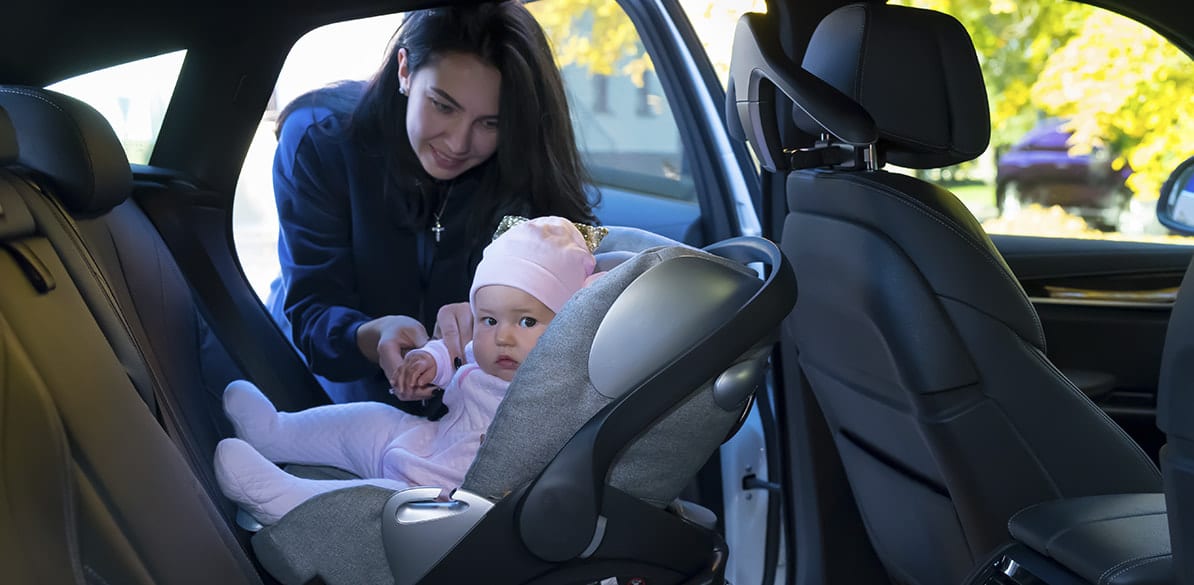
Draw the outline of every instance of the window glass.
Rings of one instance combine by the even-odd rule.
[[[695,201],[695,191],[678,129],[667,100],[654,73],[654,65],[644,48],[632,22],[616,3],[597,0],[568,1],[541,0],[527,5],[545,30],[554,48],[567,91],[579,148],[594,183],[605,191],[626,190],[630,192],[686,201]]]
[[[292,49],[279,75],[275,88],[243,164],[234,199],[233,232],[239,259],[246,276],[261,299],[267,298],[270,285],[279,270],[276,244],[279,230],[272,181],[272,162],[277,143],[274,128],[278,112],[295,97],[307,91],[344,79],[366,79],[379,68],[392,35],[401,22],[401,15],[389,15],[334,24],[316,29],[301,38]]]
[[[728,83],[729,67],[735,28],[740,16],[746,12],[766,13],[766,0],[678,0],[697,35],[724,86]]]
[[[1155,207],[1162,183],[1179,163],[1192,154],[1188,137],[1194,133],[1194,104],[1187,91],[1194,83],[1190,59],[1157,33],[1128,18],[1085,4],[1047,0],[996,0],[989,3],[960,0],[894,0],[899,3],[951,13],[967,28],[975,44],[988,92],[992,125],[991,146],[979,159],[944,169],[910,172],[948,188],[966,204],[990,233],[1190,243],[1194,240],[1169,234],[1155,219]]]
[[[170,53],[123,64],[88,73],[51,84],[47,88],[73,97],[89,104],[105,117],[116,133],[131,163],[136,164],[148,163],[185,57],[185,50]]]
[[[528,5],[549,36],[564,81],[579,148],[595,189],[601,193],[602,203],[596,212],[603,224],[639,226],[681,241],[699,218],[694,183],[675,118],[633,24],[616,4],[593,0],[575,1],[539,0]],[[273,132],[276,115],[290,100],[306,91],[345,79],[365,80],[378,68],[393,34],[401,21],[401,14],[334,24],[317,29],[299,39],[285,62],[272,97],[243,166],[234,202],[234,236],[241,265],[258,295],[264,300],[279,269],[276,248],[278,225],[272,185],[272,161],[277,142]]]

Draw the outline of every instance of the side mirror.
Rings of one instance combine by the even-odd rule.
[[[1160,223],[1171,230],[1187,235],[1194,235],[1194,157],[1190,157],[1178,165],[1163,185],[1158,200],[1156,214]]]

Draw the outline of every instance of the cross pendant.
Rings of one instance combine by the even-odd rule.
[[[441,239],[441,235],[444,230],[438,219],[435,224],[431,229],[434,235],[436,243],[439,243]]]

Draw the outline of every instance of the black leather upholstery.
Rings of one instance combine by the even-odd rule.
[[[48,90],[15,86],[0,87],[0,108],[7,111],[15,127],[20,148],[19,160],[22,165],[43,173],[62,195],[62,203],[74,213],[83,214],[103,213],[126,199],[132,188],[132,174],[121,144],[108,123],[96,110],[74,98]]]
[[[817,26],[803,61],[803,68],[847,94],[869,112],[879,129],[879,146],[888,162],[910,168],[937,168],[979,157],[988,145],[990,130],[986,95],[974,50],[965,48],[971,44],[966,31],[957,20],[943,13],[908,7],[857,3],[834,11]],[[821,129],[796,107],[794,111],[799,127],[816,135]],[[916,35],[906,34],[914,28]]]
[[[1161,451],[1160,459],[1164,477],[1164,487],[1169,517],[1169,528],[1174,558],[1174,567],[1178,583],[1194,583],[1194,394],[1190,390],[1194,375],[1194,284],[1194,262],[1184,276],[1183,285],[1172,310],[1165,341],[1158,389],[1157,418],[1158,426],[1166,433],[1167,442]]]
[[[1164,585],[1174,583],[1173,567],[1164,495],[1158,494],[1119,494],[1052,501],[1032,506],[1016,514],[1009,522],[1009,530],[1016,539],[1095,585]]]
[[[785,374],[799,366],[823,414],[873,549],[893,582],[929,585],[961,583],[976,563],[1008,540],[1007,521],[1017,511],[1041,501],[1085,495],[1158,491],[1161,477],[1143,450],[1047,360],[1041,323],[1023,290],[975,218],[950,192],[911,176],[880,170],[884,160],[917,169],[952,164],[978,156],[988,144],[989,128],[985,90],[972,43],[959,23],[947,14],[870,2],[839,8],[819,25],[807,50],[804,68],[863,105],[873,118],[879,137],[864,157],[788,173],[786,218],[781,241],[801,283],[801,296],[784,329]],[[865,150],[833,140],[835,117],[815,115],[817,104],[802,104],[796,91],[796,118],[803,131],[830,137],[820,148]],[[838,468],[812,455],[806,472],[831,477]],[[822,497],[802,509],[829,505],[823,491],[801,489],[797,497]],[[817,559],[858,558],[841,547],[822,551]],[[831,530],[801,537],[829,539]],[[816,487],[816,481],[798,476],[797,481]],[[771,69],[765,75],[784,76],[784,71]]]
[[[19,152],[15,130],[11,120],[6,112],[0,110],[0,165],[16,162]]]

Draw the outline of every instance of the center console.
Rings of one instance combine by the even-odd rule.
[[[1034,505],[1016,514],[1008,523],[1013,542],[997,551],[972,574],[966,585],[1173,585],[1175,580],[1164,494],[1116,494],[1057,500]]]

